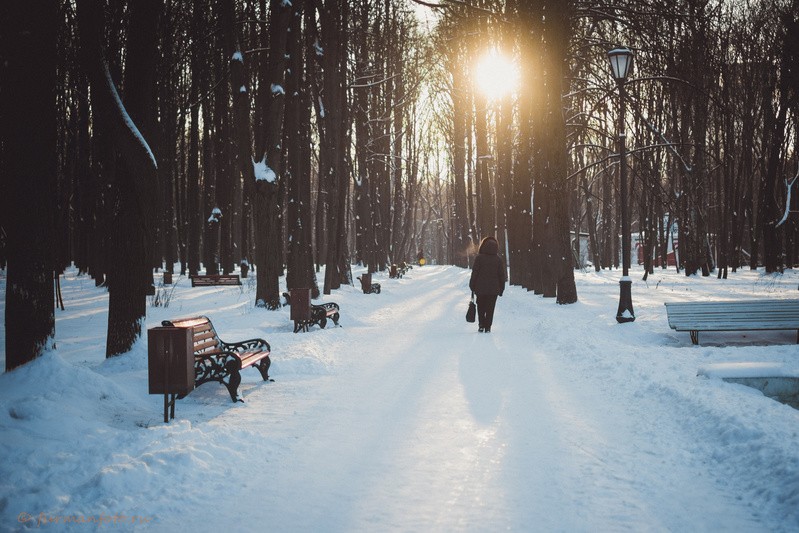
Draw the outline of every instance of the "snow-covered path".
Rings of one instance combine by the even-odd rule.
[[[696,437],[667,420],[665,424],[630,419],[639,413],[607,397],[601,378],[576,380],[567,358],[586,349],[581,335],[552,339],[542,309],[501,298],[494,333],[485,335],[462,321],[463,289],[448,279],[443,285],[434,272],[416,269],[412,296],[363,318],[359,329],[338,330],[343,341],[331,344],[330,350],[343,350],[350,360],[346,372],[312,383],[318,402],[302,404],[305,409],[271,430],[280,433],[279,441],[296,436],[284,464],[276,465],[266,477],[249,482],[261,501],[279,500],[270,512],[270,522],[280,529],[329,530],[332,516],[335,530],[362,531],[374,528],[417,531],[496,530],[591,530],[598,529],[671,530],[757,529],[748,513],[707,466],[707,458],[691,457],[686,451]],[[301,500],[305,505],[290,505],[290,500]]]
[[[35,521],[20,523],[21,515],[86,516],[117,513],[147,518],[136,530],[163,531],[787,531],[799,530],[798,412],[744,387],[695,377],[697,366],[708,362],[759,358],[797,365],[793,332],[725,337],[721,346],[708,334],[703,347],[691,347],[687,336],[668,331],[661,301],[683,293],[683,278],[666,276],[651,287],[636,283],[637,322],[615,325],[616,276],[581,275],[579,304],[564,307],[512,286],[499,301],[492,334],[482,334],[464,320],[469,272],[452,267],[424,267],[399,280],[381,279],[383,294],[367,296],[348,286],[323,300],[342,303],[342,327],[292,334],[287,310],[268,312],[251,308],[249,288],[178,289],[171,309],[148,308],[148,327],[167,317],[209,313],[224,339],[264,336],[272,343],[274,383],[264,384],[255,371],[242,373],[245,403],[231,404],[225,387],[207,383],[177,403],[177,418],[168,425],[158,421],[159,397],[146,395],[146,343],[140,342],[130,354],[104,362],[96,330],[103,325],[102,299],[78,277],[65,284],[68,311],[61,319],[60,351],[0,378],[0,453],[8,459],[0,465],[0,530],[39,529]],[[731,296],[768,293],[779,297],[796,287],[796,277],[776,280],[752,277],[725,287]],[[695,298],[719,292],[710,280],[692,280]]]

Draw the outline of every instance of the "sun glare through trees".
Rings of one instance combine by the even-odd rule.
[[[502,54],[497,49],[491,49],[478,59],[474,66],[473,74],[474,80],[480,92],[492,100],[497,100],[518,90],[520,76],[518,68],[512,59]]]

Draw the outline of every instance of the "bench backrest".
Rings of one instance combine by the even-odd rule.
[[[761,314],[771,317],[777,316],[794,317],[799,316],[799,300],[775,300],[723,301],[664,302],[670,317],[711,315],[725,316],[740,315],[748,315],[755,320]]]
[[[723,309],[727,310],[748,309],[799,309],[799,299],[776,299],[764,300],[745,300],[723,301],[695,301],[663,302],[668,309],[674,310],[683,308],[693,310],[708,310]]]
[[[219,285],[242,285],[238,274],[224,275],[221,274],[217,275],[199,275],[191,276],[192,286]]]
[[[774,330],[799,328],[799,300],[776,299],[772,300],[722,301],[666,302],[668,324],[672,329],[694,331]]]
[[[163,321],[162,326],[170,327],[191,328],[193,333],[193,338],[194,352],[195,356],[203,353],[217,350],[221,342],[210,320],[204,316],[197,316]]]

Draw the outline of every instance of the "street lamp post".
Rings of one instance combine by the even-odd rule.
[[[632,281],[629,275],[631,241],[628,208],[628,194],[626,170],[626,148],[625,117],[626,91],[624,85],[631,70],[633,59],[633,53],[630,49],[621,47],[612,50],[608,53],[612,74],[617,84],[619,92],[618,119],[618,139],[621,215],[622,237],[622,255],[623,273],[620,282],[620,297],[616,319],[618,323],[633,322],[635,318],[631,295],[631,289]]]

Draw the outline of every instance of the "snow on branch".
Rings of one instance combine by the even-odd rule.
[[[114,103],[123,119],[127,127],[147,153],[155,169],[157,169],[157,163],[153,153],[147,142],[129,115],[123,103],[120,98],[110,73],[107,63],[103,60],[103,69],[106,83],[110,90]]]
[[[263,181],[270,183],[275,183],[277,180],[277,176],[273,169],[268,166],[266,160],[266,155],[259,161],[252,160],[255,178],[256,182]]]
[[[785,208],[783,216],[781,220],[777,223],[775,227],[778,227],[787,221],[790,211],[791,197],[791,193],[794,183],[796,183],[799,178],[799,171],[798,169],[796,176],[789,180],[787,179],[784,180],[787,190]]]
[[[446,7],[445,4],[428,2],[423,0],[411,0],[415,3],[426,7],[437,9],[442,9]]]

